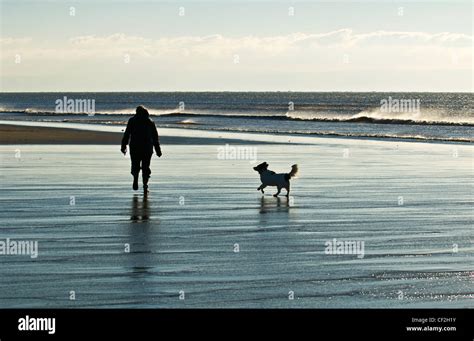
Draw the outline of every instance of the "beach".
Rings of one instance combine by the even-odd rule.
[[[182,1],[8,1],[2,1],[0,113],[0,341],[30,336],[78,337],[107,339],[129,335],[180,335],[185,328],[195,339],[199,334],[224,336],[221,330],[284,335],[334,335],[339,339],[381,339],[385,335],[397,340],[424,338],[473,339],[471,317],[474,307],[474,111],[472,1]]]
[[[473,148],[470,144],[434,143],[380,139],[304,138],[256,134],[254,139],[228,133],[183,132],[181,136],[162,134],[163,158],[153,157],[149,196],[131,190],[130,159],[119,152],[120,132],[79,131],[69,134],[60,128],[17,127],[2,125],[0,151],[1,201],[0,240],[37,241],[38,256],[1,254],[0,303],[3,308],[464,308],[472,307],[473,289],[472,202]],[[251,167],[264,160],[277,172],[289,172],[291,164],[299,164],[300,175],[292,181],[291,197],[274,198],[275,188],[267,188],[264,197],[256,190],[260,183],[259,176]],[[218,153],[226,146],[252,148],[256,159],[221,158]],[[326,245],[340,241],[358,242],[358,253],[331,253]],[[15,136],[28,133],[29,140],[15,142]]]
[[[76,144],[97,145],[97,144],[120,145],[124,128],[119,127],[110,127],[91,126],[57,123],[56,125],[50,123],[42,125],[36,122],[0,122],[0,145],[31,144],[61,144],[65,145]],[[250,142],[245,139],[240,139],[235,136],[231,138],[211,138],[187,134],[185,135],[168,135],[160,137],[161,143],[177,145],[200,144],[209,144],[236,143],[245,144]]]

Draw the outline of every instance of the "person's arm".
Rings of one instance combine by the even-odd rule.
[[[150,121],[152,126],[152,135],[153,143],[155,150],[156,153],[158,157],[161,157],[162,155],[161,149],[159,141],[159,137],[155,123],[152,121]]]
[[[127,150],[127,146],[129,142],[131,129],[131,120],[129,120],[127,124],[127,126],[122,139],[121,146],[121,151],[124,155],[125,154]]]

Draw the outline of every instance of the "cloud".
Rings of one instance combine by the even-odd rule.
[[[354,35],[353,38],[352,43],[358,45],[365,44],[391,46],[389,45],[421,46],[466,47],[472,47],[473,43],[473,37],[465,34],[462,34],[446,32],[432,34],[421,32],[409,32],[387,31],[378,31],[370,33]]]
[[[162,38],[155,40],[133,36],[127,36],[123,34],[115,34],[103,37],[91,36],[83,36],[70,39],[71,44],[84,47],[98,47],[102,46],[129,47],[138,45],[175,50],[186,49],[191,50],[196,49],[203,51],[202,47],[208,47],[208,51],[219,49],[225,51],[243,49],[257,49],[270,52],[281,51],[292,48],[309,46],[314,47],[340,46],[345,47],[352,47],[367,44],[380,46],[403,45],[462,47],[472,47],[474,37],[464,34],[445,32],[432,34],[423,32],[378,31],[356,34],[348,28],[317,34],[298,33],[276,36],[262,36],[225,37],[218,34],[203,36],[185,36],[169,38]]]
[[[32,38],[28,37],[23,37],[25,38],[0,38],[0,46],[4,47],[13,46],[23,45],[28,44],[32,42]]]
[[[0,40],[0,44],[5,54],[21,48],[24,54],[41,58],[53,58],[57,59],[66,58],[72,59],[92,57],[96,56],[101,58],[126,54],[132,54],[143,57],[204,57],[213,59],[228,58],[234,54],[251,54],[266,57],[270,57],[300,53],[316,53],[328,48],[353,49],[366,47],[379,48],[446,48],[472,48],[474,37],[464,34],[446,32],[438,33],[385,31],[377,31],[366,33],[355,33],[350,29],[346,28],[318,34],[297,33],[275,36],[255,36],[227,37],[219,34],[200,36],[165,37],[157,39],[126,35],[121,33],[104,36],[97,36],[93,35],[73,37],[59,46],[34,41],[30,38],[5,38]]]
[[[200,89],[349,89],[367,90],[372,88],[401,89],[426,89],[436,85],[440,89],[471,89],[472,54],[473,37],[468,35],[446,32],[434,33],[418,32],[376,31],[365,33],[356,33],[351,29],[343,29],[319,33],[297,33],[269,36],[230,36],[218,34],[198,36],[172,36],[155,39],[119,33],[101,36],[93,35],[71,37],[65,40],[34,40],[30,38],[4,38],[0,40],[3,89],[21,91],[28,89],[121,89]],[[17,55],[21,55],[21,63],[16,63]],[[239,63],[234,62],[237,54]]]

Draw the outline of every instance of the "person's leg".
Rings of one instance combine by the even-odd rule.
[[[151,174],[150,164],[151,162],[151,158],[153,154],[146,154],[142,159],[142,170],[143,186],[145,193],[148,189],[148,181]]]
[[[138,190],[138,178],[140,170],[140,162],[141,160],[138,154],[136,153],[132,153],[134,152],[130,151],[131,163],[131,173],[133,176],[133,190]]]

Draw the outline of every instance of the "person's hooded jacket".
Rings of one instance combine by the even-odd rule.
[[[129,119],[126,129],[124,133],[121,145],[122,147],[122,151],[125,150],[127,145],[130,144],[130,153],[133,154],[138,153],[149,154],[153,154],[153,149],[154,147],[157,154],[161,154],[158,133],[155,124],[149,117],[148,111],[144,107],[140,106],[136,110],[136,114]]]

